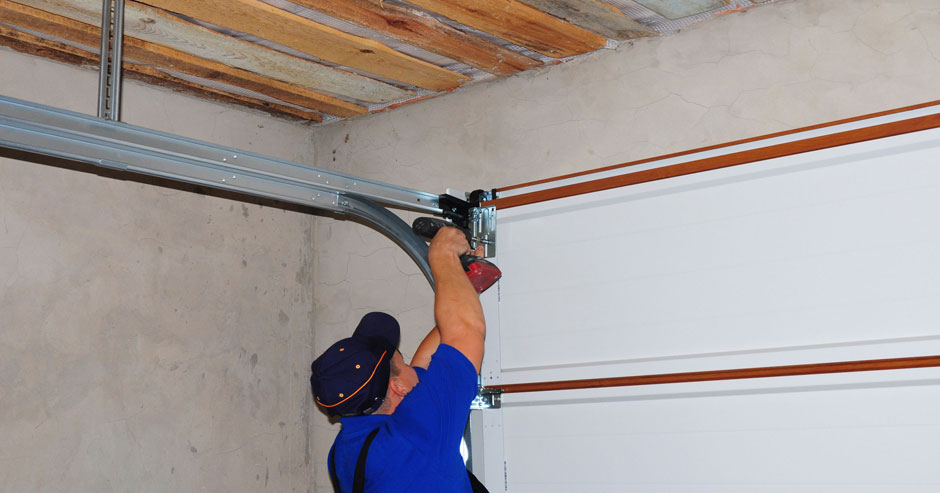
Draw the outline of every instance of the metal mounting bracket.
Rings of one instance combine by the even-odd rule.
[[[502,389],[494,388],[479,387],[478,394],[471,403],[470,408],[472,410],[495,409],[499,409],[501,406],[501,401]]]
[[[442,214],[444,218],[463,228],[469,228],[469,219],[470,211],[472,206],[470,202],[450,194],[441,194],[438,198],[438,202],[442,210]]]
[[[484,246],[484,258],[490,258],[496,255],[496,207],[477,207],[470,210],[470,215],[469,228],[471,231],[474,242],[473,247]]]
[[[484,256],[488,258],[495,256],[496,214],[496,207],[481,207],[480,203],[493,199],[493,192],[478,190],[468,193],[453,191],[449,188],[447,193],[440,195],[438,199],[444,218],[449,220],[454,224],[471,232],[470,246],[475,249],[480,246],[484,246]],[[458,197],[463,195],[466,200]]]

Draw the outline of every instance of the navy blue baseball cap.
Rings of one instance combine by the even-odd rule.
[[[381,312],[370,312],[362,318],[352,336],[335,343],[312,362],[310,382],[315,401],[331,416],[354,416],[371,414],[379,408],[384,400],[389,382],[391,360],[400,343],[400,326],[393,316]]]

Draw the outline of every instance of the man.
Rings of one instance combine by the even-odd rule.
[[[338,341],[313,362],[311,380],[314,399],[331,417],[340,416],[341,429],[333,445],[328,462],[335,489],[344,493],[381,492],[436,493],[486,491],[477,483],[473,486],[458,450],[469,412],[469,406],[477,391],[477,380],[483,355],[485,323],[478,295],[461,266],[459,256],[471,251],[463,233],[455,228],[445,227],[440,229],[430,243],[428,259],[436,284],[434,311],[437,324],[418,347],[410,366],[405,363],[397,349],[400,337],[399,324],[390,315],[374,312],[363,317],[352,337]]]

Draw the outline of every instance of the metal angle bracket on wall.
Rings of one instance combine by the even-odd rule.
[[[442,194],[438,198],[445,219],[449,220],[454,224],[470,231],[471,235],[470,244],[471,248],[475,249],[480,246],[484,246],[484,256],[489,259],[495,255],[496,221],[496,208],[492,206],[488,207],[481,207],[482,203],[493,199],[494,194],[490,191],[478,190],[468,193],[448,189],[446,194]]]
[[[478,394],[471,403],[470,408],[472,410],[497,409],[501,409],[501,401],[502,389],[494,388],[489,388],[480,386],[478,390]]]
[[[484,246],[484,257],[489,258],[496,256],[496,207],[476,207],[470,210],[470,219],[469,228],[471,231],[474,242],[473,247]]]

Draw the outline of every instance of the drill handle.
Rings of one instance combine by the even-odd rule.
[[[463,231],[468,243],[472,245],[472,235],[470,231],[455,224],[433,217],[419,217],[413,222],[412,229],[417,235],[429,240],[434,237],[441,227],[453,227]]]
[[[502,273],[495,265],[488,261],[471,254],[465,254],[460,256],[461,265],[468,276],[471,283],[478,293],[482,293],[500,279]],[[412,229],[418,235],[430,240],[442,227],[456,227],[462,231],[472,247],[472,235],[470,231],[438,218],[430,217],[419,217],[413,222]]]

